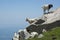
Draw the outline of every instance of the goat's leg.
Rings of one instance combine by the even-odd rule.
[[[45,13],[46,10],[44,9],[43,11],[45,15],[46,11]]]
[[[49,9],[48,8],[47,13],[49,13]]]

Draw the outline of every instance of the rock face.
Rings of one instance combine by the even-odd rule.
[[[37,32],[37,33],[41,34],[43,29],[48,30],[46,31],[53,29],[51,28],[59,27],[60,25],[60,8],[57,9],[53,12],[52,13],[50,12],[46,14],[43,15],[41,19],[37,19],[40,21],[35,22],[35,23],[30,25],[27,27],[26,28],[29,33],[33,32]],[[42,21],[43,20],[45,21]],[[35,24],[37,25],[34,25]]]
[[[40,18],[32,19],[28,19],[27,17],[26,22],[27,20],[30,25],[26,27],[27,28],[23,30],[19,30],[17,34],[15,32],[14,38],[13,36],[13,40],[24,40],[30,38],[28,37],[32,37],[32,38],[36,35],[38,35],[38,39],[39,38],[43,37],[42,32],[46,31],[44,32],[51,30],[52,28],[59,27],[60,25],[60,8],[56,9],[55,11],[51,11],[47,13],[46,13]]]
[[[33,37],[38,36],[38,33],[36,32],[31,32],[31,34],[26,31],[26,29],[22,30],[20,30],[16,33],[14,35],[12,39],[13,40],[24,40],[30,38],[35,38]]]

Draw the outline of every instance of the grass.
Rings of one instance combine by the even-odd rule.
[[[58,28],[55,28],[50,31],[45,32],[43,33],[44,37],[40,38],[35,37],[31,39],[27,39],[30,40],[52,40],[52,38],[55,38],[55,40],[60,40],[60,27],[56,27]]]

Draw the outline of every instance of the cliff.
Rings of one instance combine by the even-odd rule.
[[[59,28],[60,24],[60,8],[57,9],[51,13],[51,12],[48,13],[43,15],[41,19],[39,19],[40,21],[38,21],[33,24],[30,25],[26,27],[26,28],[29,33],[34,32],[38,32],[39,34],[42,33],[43,29],[45,29],[47,31],[52,29],[53,28],[54,28],[58,26]],[[46,22],[43,22],[40,20],[44,20]],[[40,23],[41,22],[43,23]],[[37,24],[36,25],[36,23],[37,23]],[[35,25],[34,26],[34,24],[35,24]]]
[[[51,11],[47,13],[43,14],[44,15],[40,18],[32,19],[28,19],[28,18],[25,20],[29,22],[29,25],[25,28],[27,29],[21,30],[18,31],[20,32],[15,33],[15,37],[14,35],[13,40],[23,40],[27,39],[31,37],[34,37],[37,33],[38,37],[40,34],[43,34],[43,32],[47,32],[52,30],[53,29],[57,27],[60,28],[60,8],[56,9],[55,11]]]

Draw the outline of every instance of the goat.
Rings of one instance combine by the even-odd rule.
[[[37,21],[37,19],[32,19],[26,18],[26,22],[27,20],[29,24],[31,24]]]
[[[46,10],[47,10],[49,14],[49,10],[54,6],[51,4],[47,4],[42,7],[45,14]]]

